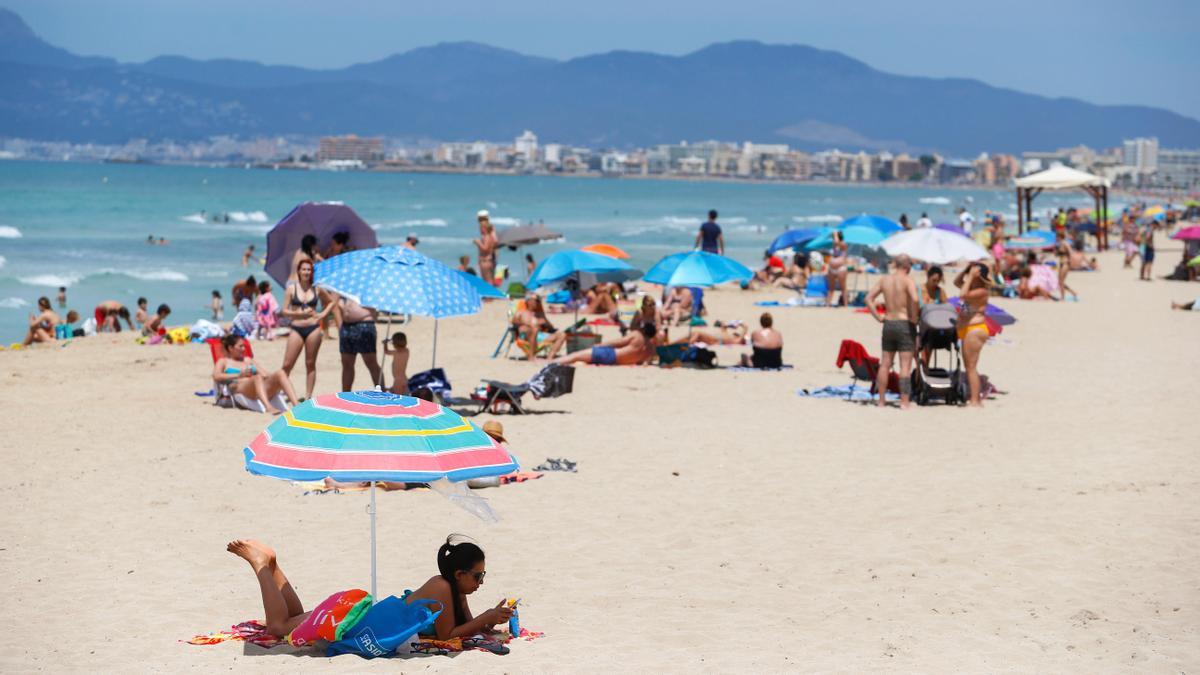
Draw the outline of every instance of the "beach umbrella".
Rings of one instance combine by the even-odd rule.
[[[842,230],[852,227],[867,227],[875,229],[882,233],[886,236],[904,229],[899,223],[883,216],[863,214],[843,220],[837,227]]]
[[[943,224],[937,224],[932,227],[942,231],[949,232],[966,237],[970,237],[960,226],[951,224],[941,223]]]
[[[299,249],[304,236],[311,234],[317,237],[317,249],[326,249],[336,233],[344,232],[349,235],[349,247],[353,249],[370,249],[379,246],[376,232],[349,207],[340,203],[305,202],[298,205],[275,225],[267,235],[266,273],[283,287],[294,270],[290,269],[295,252]]]
[[[1148,219],[1160,219],[1165,216],[1166,210],[1162,205],[1156,205],[1145,209],[1142,213],[1142,217]]]
[[[1200,225],[1184,227],[1169,237],[1175,240],[1200,240]]]
[[[1053,248],[1055,245],[1055,236],[1053,232],[1038,230],[1032,230],[1019,237],[1012,237],[1006,240],[1004,244],[1005,248],[1010,249],[1042,249]]]
[[[985,307],[985,316],[991,319],[1001,326],[1011,325],[1016,323],[1016,318],[998,306],[988,303]],[[960,310],[962,302],[960,297],[954,296],[949,299],[949,303],[953,305],[956,310]]]
[[[481,306],[481,296],[475,285],[464,274],[405,246],[387,246],[345,253],[323,261],[315,265],[314,284],[351,298],[366,307],[395,314],[411,314],[435,318],[433,349],[433,361],[436,366],[437,319],[478,313]]]
[[[626,260],[631,257],[628,253],[618,247],[607,244],[592,244],[581,248],[580,250],[596,253],[617,259]]]
[[[804,244],[833,230],[833,228],[827,227],[817,227],[813,228],[801,228],[791,229],[783,233],[773,241],[768,248],[768,253],[774,253],[780,250],[802,247]]]
[[[551,231],[542,224],[536,224],[510,226],[497,232],[497,240],[500,245],[515,249],[520,246],[534,244],[544,241],[560,239],[564,236],[557,232]]]
[[[913,259],[934,264],[944,264],[960,261],[972,261],[986,259],[988,255],[987,251],[972,239],[962,235],[961,230],[956,234],[938,228],[919,228],[893,234],[881,243],[881,247],[891,256],[906,254]]]
[[[846,244],[862,247],[878,247],[888,235],[875,228],[860,226],[852,226],[845,228],[839,228],[835,231],[840,232],[843,240]],[[833,243],[833,230],[810,241],[804,248],[808,250],[816,250],[832,248]]]
[[[481,298],[504,299],[508,297],[505,293],[477,275],[467,273],[456,269],[455,272],[463,276],[479,294]]]
[[[744,265],[726,256],[700,251],[692,251],[669,255],[663,258],[647,271],[642,280],[666,286],[687,287],[708,287],[731,281],[746,281],[754,277],[754,272]]]
[[[526,286],[531,289],[572,280],[580,280],[580,273],[590,273],[596,275],[602,275],[608,273],[620,273],[613,275],[626,278],[635,278],[627,275],[640,275],[634,268],[619,259],[593,252],[578,250],[563,250],[546,257],[536,267]]]
[[[472,423],[447,408],[428,401],[384,392],[360,391],[316,396],[278,417],[243,449],[246,469],[249,473],[290,481],[314,481],[328,477],[339,481],[370,482],[371,560],[371,595],[377,598],[375,484],[380,481],[430,483],[445,479],[455,484],[473,478],[505,475],[519,469],[516,461],[506,449]]]

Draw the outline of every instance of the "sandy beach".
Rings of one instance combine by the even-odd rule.
[[[1112,252],[1099,257],[1104,271],[1071,275],[1080,303],[995,300],[1020,320],[984,349],[980,367],[1003,392],[982,411],[942,406],[903,411],[797,397],[796,389],[849,382],[834,364],[840,339],[856,339],[878,354],[879,326],[870,317],[845,310],[788,308],[774,311],[793,370],[773,373],[581,366],[571,396],[530,403],[535,416],[501,416],[513,453],[527,469],[552,456],[578,461],[578,470],[483,492],[503,521],[487,525],[430,490],[384,494],[379,497],[380,592],[398,595],[436,573],[434,552],[450,531],[471,534],[488,553],[486,584],[471,600],[478,612],[506,596],[523,597],[522,625],[547,634],[500,657],[481,652],[396,661],[252,647],[236,642],[194,647],[180,641],[263,615],[257,585],[246,564],[223,550],[230,538],[251,537],[270,543],[309,609],[333,591],[369,584],[369,532],[365,493],[307,495],[295,485],[245,473],[241,448],[268,424],[266,416],[217,408],[192,392],[210,387],[211,360],[204,346],[138,346],[129,334],[82,339],[68,345],[0,353],[0,404],[7,413],[0,445],[10,472],[0,489],[0,572],[15,613],[0,661],[3,672],[260,671],[680,672],[889,671],[916,672],[1185,672],[1200,668],[1200,466],[1196,461],[1196,374],[1200,372],[1200,313],[1171,311],[1169,302],[1194,299],[1200,284],[1143,283]],[[493,303],[477,316],[441,321],[438,357],[462,397],[483,377],[521,382],[536,370],[526,362],[489,358],[503,327],[505,306]],[[708,294],[711,318],[757,320],[755,301],[787,296],[723,289]],[[433,321],[419,319],[407,329],[415,371],[429,362]],[[340,381],[336,342],[327,342],[321,354],[318,392],[334,391]],[[278,367],[284,342],[253,344],[259,361]],[[721,347],[719,361],[730,366],[743,348]],[[1161,261],[1178,259],[1178,243],[1163,242]]]

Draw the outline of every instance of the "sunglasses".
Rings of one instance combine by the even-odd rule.
[[[472,576],[477,583],[482,584],[486,575],[486,571],[480,571],[482,572],[473,573]]]

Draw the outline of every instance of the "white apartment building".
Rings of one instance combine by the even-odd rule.
[[[1159,151],[1158,138],[1139,138],[1124,140],[1123,145],[1123,152],[1124,164],[1138,174],[1152,174],[1157,168]]]
[[[517,155],[524,158],[525,162],[530,163],[537,161],[538,157],[538,138],[531,130],[526,130],[514,140],[514,150]]]

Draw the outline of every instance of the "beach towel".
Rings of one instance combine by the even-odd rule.
[[[246,338],[252,337],[257,325],[253,308],[250,300],[244,297],[239,304],[237,313],[234,318],[231,327],[231,332]]]
[[[1057,272],[1047,265],[1032,265],[1030,268],[1032,272],[1029,284],[1033,287],[1040,287],[1046,290],[1048,293],[1055,294],[1059,292],[1059,284]]]
[[[487,635],[478,635],[467,638],[452,638],[448,640],[439,640],[429,637],[422,637],[412,644],[412,652],[427,655],[447,655],[472,650],[488,651],[498,653],[496,649],[491,647],[492,644],[506,645],[515,640],[531,641],[544,637],[545,633],[521,628],[517,637],[503,632],[498,632]]]
[[[204,634],[199,634],[187,640],[180,640],[193,645],[210,645],[228,641],[244,641],[268,649],[283,644],[288,644],[285,640],[276,637],[267,632],[266,626],[256,620],[249,620],[233,625],[231,629]]]
[[[785,364],[777,368],[762,368],[743,366],[732,366],[724,368],[725,370],[735,372],[776,372],[793,369],[793,365]]]
[[[876,395],[871,394],[868,388],[860,386],[844,385],[832,385],[816,389],[797,389],[798,396],[816,398],[834,398],[855,401],[870,401],[876,399]],[[885,394],[885,401],[899,401],[899,395],[890,391]]]

